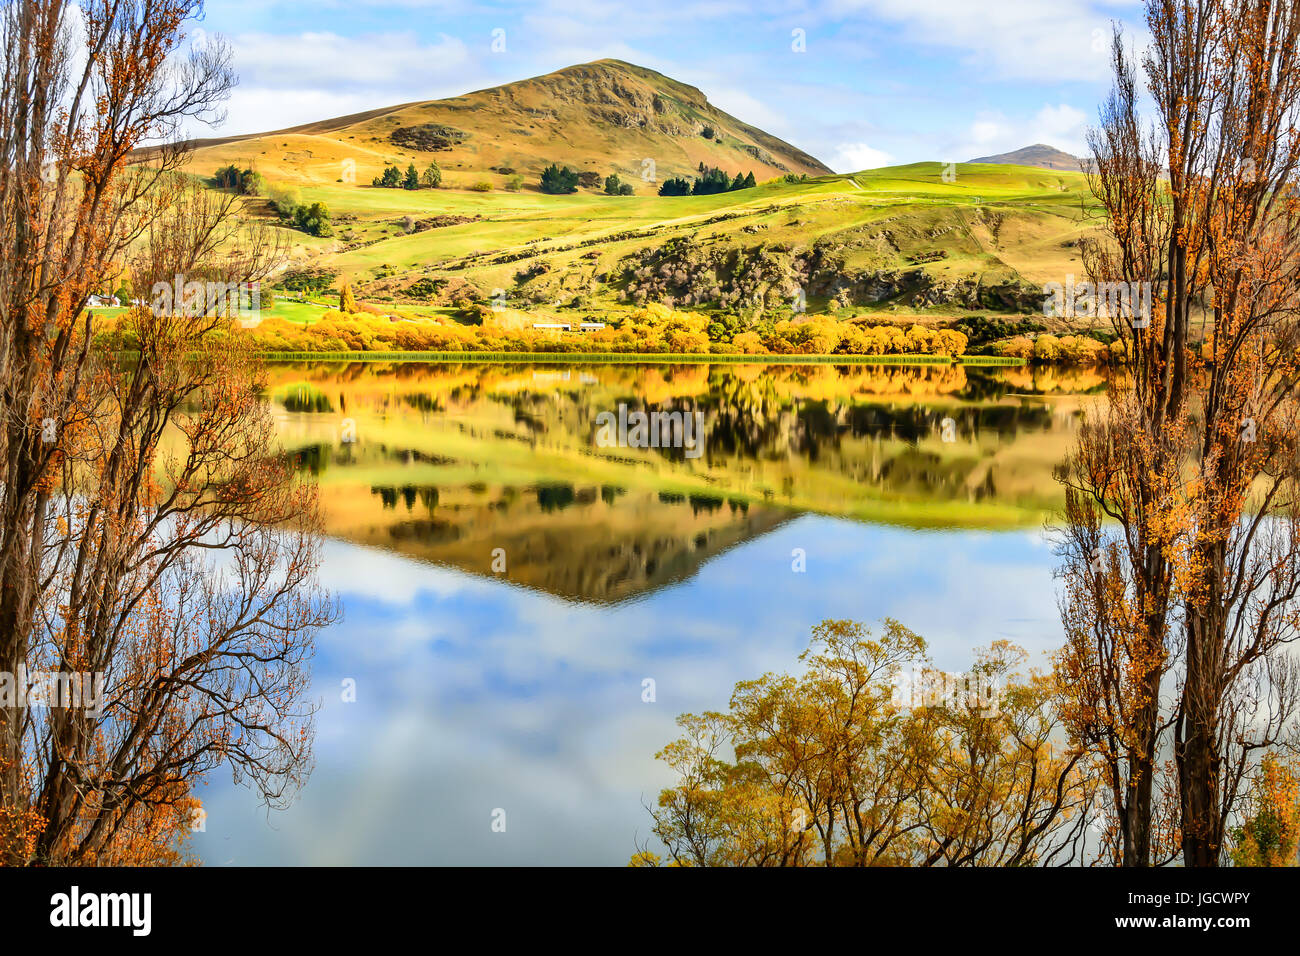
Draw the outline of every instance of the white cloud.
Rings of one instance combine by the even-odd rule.
[[[946,146],[945,155],[934,158],[946,161],[963,162],[976,157],[1009,151],[1040,143],[1054,147],[1077,156],[1087,152],[1085,133],[1089,120],[1088,113],[1064,103],[1044,106],[1030,117],[1012,118],[1000,113],[981,114],[951,143]]]
[[[829,164],[837,172],[852,172],[883,167],[891,164],[893,158],[887,153],[863,143],[847,143],[838,145],[835,156]]]
[[[446,600],[459,595],[487,593],[499,584],[455,570],[417,561],[382,549],[365,547],[348,542],[329,538],[324,543],[324,558],[318,574],[319,583],[328,590],[345,598],[353,596],[388,604],[408,604],[421,594],[432,594]]]
[[[232,39],[236,68],[241,78],[253,85],[319,90],[345,90],[359,87],[382,88],[421,86],[456,79],[470,60],[469,52],[463,40],[443,34],[436,42],[424,43],[411,33],[375,34],[347,37],[332,33],[310,32],[290,37],[267,34],[244,34]],[[382,49],[381,57],[366,53]]]
[[[227,107],[228,122],[218,130],[226,134],[261,132],[400,103],[457,95],[475,87],[474,59],[462,39],[440,34],[435,42],[423,42],[413,34],[403,33],[347,37],[327,32],[310,32],[292,36],[261,33],[243,34],[230,38],[236,72],[241,80]],[[372,50],[384,50],[383,56],[363,55]]]
[[[966,63],[1001,79],[1022,79],[1100,81],[1108,76],[1108,40],[1114,11],[1095,11],[1085,0],[1000,0],[996,3],[975,3],[965,0],[837,0],[830,6],[839,14],[862,14],[898,25],[909,43],[963,51]],[[1094,43],[1099,35],[1104,42]]]

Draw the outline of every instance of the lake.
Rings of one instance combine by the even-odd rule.
[[[897,619],[926,638],[938,667],[962,671],[977,647],[1010,638],[1041,658],[1062,644],[1046,521],[1060,502],[1051,469],[1067,452],[1080,416],[1105,385],[1094,372],[951,366],[572,365],[304,363],[272,365],[267,390],[286,456],[320,485],[328,530],[320,579],[343,602],[344,619],[317,636],[313,691],[319,699],[315,770],[289,809],[269,811],[218,774],[199,793],[208,815],[192,846],[206,865],[623,864],[650,835],[648,807],[674,779],[653,754],[674,738],[678,713],[725,709],[735,682],[796,667],[812,626],[825,618]],[[596,418],[620,407],[700,413],[705,438],[698,458],[676,449],[601,447]]]

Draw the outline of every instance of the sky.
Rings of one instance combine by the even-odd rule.
[[[230,43],[240,81],[217,133],[260,132],[399,103],[448,97],[611,56],[649,68],[701,89],[714,105],[807,151],[840,172],[918,161],[958,162],[1042,142],[1078,155],[1086,152],[1085,136],[1109,87],[1108,52],[1111,23],[1118,22],[1139,48],[1146,33],[1138,0],[896,0],[701,0],[685,3],[608,0],[535,0],[525,3],[448,0],[208,0],[197,40],[220,34]]]

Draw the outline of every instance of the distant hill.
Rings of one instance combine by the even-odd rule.
[[[337,181],[342,163],[351,159],[358,182],[367,182],[387,164],[422,166],[435,159],[453,185],[463,174],[522,174],[533,180],[551,162],[604,176],[612,172],[647,193],[642,174],[652,160],[655,181],[697,173],[700,162],[732,174],[752,171],[759,181],[789,172],[817,176],[831,173],[828,167],[809,154],[714,107],[699,90],[642,67],[609,58],[447,99],[405,104],[311,123],[275,132],[196,141],[195,167],[200,171],[230,162],[251,163],[273,178],[309,183]]]
[[[1010,152],[971,159],[969,163],[978,164],[1015,165],[1053,170],[1078,172],[1082,170],[1082,161],[1077,157],[1045,144],[1035,144]]]

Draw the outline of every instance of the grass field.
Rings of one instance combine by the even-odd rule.
[[[303,200],[326,202],[335,217],[338,238],[321,246],[313,261],[356,283],[371,280],[385,267],[402,274],[436,272],[478,252],[486,258],[550,256],[552,271],[572,265],[588,251],[599,251],[591,273],[642,247],[682,237],[701,245],[724,241],[740,244],[807,244],[845,232],[850,245],[846,266],[905,267],[908,257],[943,252],[944,259],[925,268],[935,276],[956,277],[974,272],[991,277],[1019,276],[1031,282],[1060,281],[1067,272],[1083,272],[1075,244],[1081,232],[1086,185],[1083,175],[1003,166],[957,166],[954,182],[943,182],[944,166],[926,163],[793,183],[777,181],[746,190],[703,197],[544,195],[539,192],[481,193],[451,189],[409,191],[337,184],[302,187]],[[517,259],[506,263],[470,262],[455,271],[480,287],[509,288],[520,265]],[[480,220],[407,234],[402,219],[479,215]],[[886,227],[893,245],[851,241],[859,235]]]

